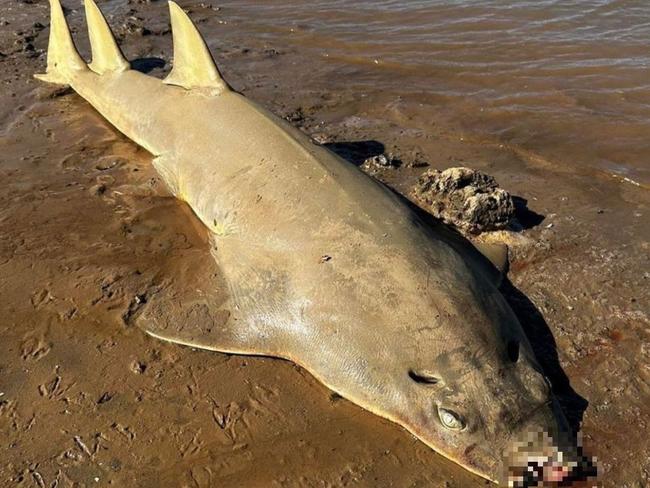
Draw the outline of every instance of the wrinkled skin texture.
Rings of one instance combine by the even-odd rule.
[[[155,155],[154,165],[177,197],[187,202],[211,233],[214,257],[220,266],[230,291],[230,318],[225,326],[213,327],[198,319],[195,323],[152,322],[144,325],[148,333],[163,339],[218,351],[283,357],[300,364],[331,389],[368,410],[402,425],[433,449],[480,475],[495,481],[503,476],[502,459],[513,440],[531,430],[558,431],[564,424],[519,323],[497,289],[488,263],[470,246],[442,227],[427,227],[411,209],[387,189],[251,101],[229,89],[221,80],[213,87],[171,86],[132,70],[98,73],[78,67],[65,71],[58,63],[46,79],[59,82],[64,79],[123,133]],[[179,69],[173,83],[183,83]]]

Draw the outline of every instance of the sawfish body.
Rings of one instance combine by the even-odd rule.
[[[481,476],[499,480],[504,453],[526,432],[557,433],[565,429],[565,423],[517,319],[498,290],[488,262],[460,240],[427,225],[396,195],[292,126],[228,87],[221,77],[201,37],[179,7],[170,2],[174,37],[174,68],[165,82],[129,69],[93,0],[85,0],[94,60],[89,66],[77,55],[58,1],[52,0],[52,20],[46,81],[69,84],[122,132],[155,155],[154,165],[175,195],[186,202],[210,231],[214,256],[228,285],[231,315],[227,323],[211,329],[194,323],[163,328],[143,326],[152,336],[215,351],[283,357],[300,364],[331,389],[368,410],[400,424],[432,448]],[[540,466],[552,465],[560,481],[577,465],[575,456],[557,456],[558,448],[540,462]]]

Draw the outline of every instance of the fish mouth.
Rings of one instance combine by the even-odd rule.
[[[574,436],[569,432],[566,421],[557,404],[553,402],[548,409],[538,410],[523,427],[521,435],[513,444],[506,460],[506,486],[514,488],[557,487],[573,487],[587,481],[595,481],[598,474],[596,460],[584,454],[579,436]]]
[[[556,459],[541,459],[537,458],[529,460],[524,470],[517,473],[509,472],[506,486],[513,488],[562,487],[573,487],[583,482],[597,479],[597,468],[594,459],[583,455],[575,461],[559,461]]]

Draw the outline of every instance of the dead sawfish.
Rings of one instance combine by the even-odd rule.
[[[129,68],[103,16],[92,0],[85,3],[93,60],[87,65],[75,48],[59,0],[51,0],[51,19],[47,72],[38,79],[70,86],[119,130],[154,155],[153,164],[175,196],[187,203],[210,232],[214,257],[228,285],[230,317],[224,325],[206,329],[199,321],[166,327],[143,326],[154,337],[191,346],[230,353],[276,356],[296,362],[334,391],[371,412],[398,423],[436,451],[473,472],[494,481],[503,480],[504,457],[522,465],[521,483],[566,482],[582,461],[574,444],[558,440],[568,428],[516,317],[502,297],[484,258],[427,224],[399,197],[295,128],[232,89],[224,81],[198,31],[177,4],[170,2],[175,59],[171,73],[162,81]]]

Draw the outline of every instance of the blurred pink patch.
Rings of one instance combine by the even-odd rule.
[[[552,483],[558,483],[563,481],[569,476],[571,469],[568,467],[560,464],[556,462],[552,462],[544,467],[543,474],[543,478],[545,482]]]

